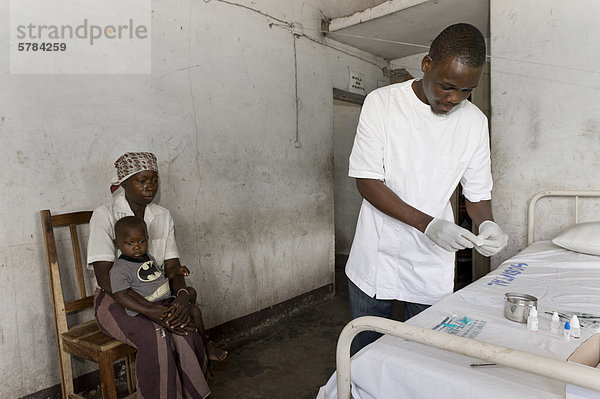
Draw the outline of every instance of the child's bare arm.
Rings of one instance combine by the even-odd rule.
[[[163,321],[169,311],[169,308],[165,306],[159,305],[149,301],[142,297],[138,298],[132,295],[133,291],[128,289],[113,293],[115,301],[127,308],[137,312],[155,321]]]

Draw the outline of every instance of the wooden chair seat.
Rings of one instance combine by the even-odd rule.
[[[99,363],[103,357],[107,357],[115,359],[120,359],[128,355],[136,353],[136,349],[115,339],[104,334],[98,327],[95,320],[91,320],[82,324],[76,326],[61,335],[63,342],[63,346],[66,351],[76,356]]]
[[[99,328],[95,320],[90,321],[77,325],[61,335],[63,346],[63,350],[78,357],[98,363],[100,367],[100,377],[101,381],[115,381],[113,365],[115,359],[120,359],[127,356],[132,356],[137,352],[134,348],[104,334]],[[126,369],[128,373],[134,372],[131,366]],[[128,380],[132,379],[132,375],[128,375]],[[135,397],[135,393],[127,397]],[[133,390],[132,386],[129,390]]]
[[[55,328],[57,339],[61,378],[62,393],[64,399],[82,397],[74,393],[71,363],[71,355],[98,363],[103,398],[110,399],[116,399],[117,395],[114,371],[114,362],[125,357],[129,396],[126,398],[135,398],[135,357],[136,349],[102,333],[94,319],[72,326],[68,326],[66,315],[93,307],[93,296],[86,295],[84,273],[78,234],[76,226],[89,223],[92,211],[77,212],[58,215],[51,215],[50,210],[42,210],[41,215],[53,306],[55,317]],[[55,227],[69,227],[77,282],[76,292],[80,298],[65,302],[54,233]]]

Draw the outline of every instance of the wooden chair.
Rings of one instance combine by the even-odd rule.
[[[67,323],[67,315],[81,310],[93,308],[93,295],[87,296],[85,286],[84,272],[77,226],[89,223],[92,212],[88,211],[51,215],[50,210],[41,210],[41,217],[54,313],[55,317],[55,326],[61,375],[62,398],[83,398],[74,393],[71,363],[71,355],[98,363],[103,398],[117,398],[115,378],[113,365],[115,361],[125,357],[129,395],[127,398],[135,398],[135,349],[102,333],[93,319],[83,323],[69,327]],[[76,295],[80,298],[65,303],[63,292],[63,285],[67,280],[64,276],[61,284],[61,274],[54,232],[55,227],[69,227],[74,260],[74,264],[77,283]]]

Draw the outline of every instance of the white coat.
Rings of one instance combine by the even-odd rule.
[[[449,199],[460,181],[466,199],[473,202],[491,199],[492,182],[487,118],[476,106],[465,100],[446,115],[433,114],[429,105],[423,103],[412,91],[412,80],[377,89],[368,95],[363,105],[349,164],[349,177],[379,179],[405,202],[431,216],[453,221],[453,214]],[[354,239],[346,268],[346,275],[367,295],[381,299],[394,299],[424,304],[432,304],[453,291],[454,269],[454,253],[444,250],[415,228],[382,213],[363,199]]]

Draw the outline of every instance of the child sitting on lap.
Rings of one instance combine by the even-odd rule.
[[[135,216],[127,216],[122,218],[115,223],[115,237],[114,244],[122,252],[110,271],[111,285],[115,300],[123,306],[129,315],[134,316],[140,313],[156,312],[156,306],[149,306],[129,296],[130,289],[142,296],[149,302],[158,302],[163,306],[156,315],[156,319],[164,319],[170,311],[170,306],[173,296],[170,289],[169,280],[178,274],[189,275],[189,270],[184,266],[177,272],[167,278],[162,265],[158,265],[152,256],[147,253],[148,245],[147,227],[143,219]],[[194,325],[183,325],[170,329],[178,330],[183,333],[200,331],[209,359],[214,360],[224,360],[228,352],[216,348],[208,347],[200,309],[195,303],[196,299],[196,292],[192,287],[182,288],[189,293],[191,307],[190,312]]]

